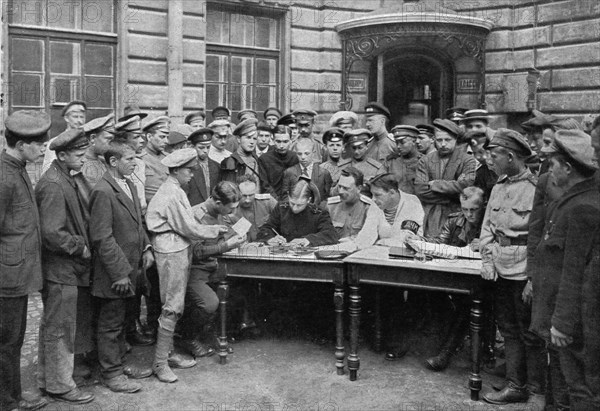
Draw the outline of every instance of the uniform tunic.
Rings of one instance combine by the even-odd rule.
[[[338,164],[340,171],[346,168],[350,167],[354,167],[363,173],[365,183],[377,175],[385,173],[385,170],[383,164],[377,161],[370,158],[365,157],[362,161],[358,161],[352,158],[341,160]]]
[[[422,156],[419,152],[416,156],[409,158],[401,156],[397,154],[393,154],[389,156],[384,164],[386,172],[395,174],[399,183],[399,187],[401,191],[411,194],[415,194],[415,185],[416,173],[418,162]]]
[[[378,135],[376,135],[369,145],[365,157],[372,159],[380,163],[384,163],[387,158],[391,155],[395,153],[396,147],[395,141],[391,138],[385,129],[383,132]]]
[[[327,207],[331,217],[332,223],[340,238],[354,238],[362,228],[366,219],[367,212],[372,203],[371,199],[361,194],[360,197],[354,204],[348,204],[342,201],[339,196],[332,197],[328,198]]]
[[[298,214],[293,214],[288,202],[280,202],[270,215],[266,223],[261,227],[257,236],[258,241],[266,241],[276,236],[274,230],[289,241],[299,238],[306,238],[311,246],[317,246],[335,244],[338,242],[338,236],[336,231],[332,224],[328,211],[324,210],[313,204],[308,204],[306,208]]]
[[[224,217],[225,224],[231,226],[236,223],[239,219],[243,217],[253,224],[247,235],[250,242],[256,241],[258,232],[260,227],[267,222],[270,214],[277,205],[277,201],[270,194],[266,193],[264,194],[256,194],[254,201],[249,208],[237,207],[234,213]]]
[[[339,162],[342,160],[335,161],[335,162],[330,159],[329,160],[323,163],[321,163],[321,167],[328,171],[331,175],[332,181],[333,186],[337,185],[338,182],[341,176],[341,169],[339,166]]]
[[[145,154],[142,158],[145,163],[145,197],[148,204],[164,181],[167,179],[168,173],[168,168],[161,163],[161,161],[165,156],[165,154],[158,152],[147,146],[145,150]]]

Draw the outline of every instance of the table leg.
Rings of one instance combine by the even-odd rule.
[[[482,379],[480,373],[480,352],[481,344],[480,335],[482,328],[482,319],[483,315],[482,304],[480,297],[473,295],[472,298],[472,304],[470,314],[471,347],[471,353],[472,369],[469,381],[469,386],[471,394],[471,401],[479,401],[479,393],[482,387]]]
[[[335,353],[337,373],[339,375],[344,375],[344,361],[345,357],[344,340],[343,313],[344,315],[344,288],[340,285],[336,284],[334,290],[334,303],[336,322],[336,349]]]
[[[381,308],[381,287],[377,286],[375,288],[375,328],[374,347],[374,351],[378,353],[382,351],[382,331]]]
[[[361,299],[359,293],[359,285],[349,285],[350,294],[349,296],[350,302],[349,306],[350,324],[350,352],[347,359],[348,367],[350,374],[350,380],[354,382],[357,378],[357,373],[360,366],[360,360],[358,354],[359,326],[360,326]]]
[[[222,364],[226,364],[227,360],[228,350],[227,327],[227,301],[229,290],[229,285],[226,279],[219,282],[217,292],[219,300],[220,316],[220,321],[221,327],[218,339],[219,363]]]

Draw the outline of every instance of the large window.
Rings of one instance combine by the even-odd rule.
[[[53,123],[51,135],[56,135],[64,130],[65,124],[61,116],[62,109],[69,101],[77,99],[85,101],[88,106],[88,120],[106,114],[114,109],[116,52],[115,15],[113,0],[13,0],[9,5],[10,68],[9,101],[11,110],[26,109],[45,110],[51,112]]]
[[[280,17],[271,13],[240,14],[240,10],[217,9],[209,4],[207,12],[206,100],[206,105],[208,109],[221,105],[228,107],[235,113],[245,109],[263,110],[270,106],[279,106],[279,86],[281,27]]]

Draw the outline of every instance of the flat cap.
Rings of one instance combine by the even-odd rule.
[[[257,119],[257,115],[256,111],[249,109],[247,109],[240,111],[237,116],[238,120],[239,121],[243,121],[250,118],[254,118]]]
[[[233,131],[233,135],[241,137],[242,136],[251,134],[256,133],[258,120],[254,118],[250,118],[241,122],[237,125]]]
[[[49,149],[57,152],[60,151],[65,151],[79,149],[86,149],[89,145],[89,141],[84,132],[82,128],[77,128],[75,129],[69,129],[63,132],[53,139],[50,144]]]
[[[48,132],[51,127],[51,117],[44,112],[31,110],[19,110],[9,115],[5,121],[5,125],[6,129],[23,141],[29,143],[34,141],[39,142],[48,141]]]
[[[62,110],[61,114],[63,117],[69,113],[77,111],[85,112],[87,108],[87,104],[83,101],[79,100],[73,100],[65,105]]]
[[[169,132],[168,141],[168,145],[174,146],[183,142],[186,141],[193,131],[193,129],[190,125],[186,124],[178,124],[170,128]]]
[[[115,131],[120,132],[141,132],[141,118],[136,115],[126,119],[115,124]]]
[[[259,121],[257,125],[257,130],[263,131],[267,131],[271,133],[272,133],[272,128],[269,124],[264,121]]]
[[[416,138],[419,134],[419,130],[415,127],[410,125],[397,125],[392,128],[391,132],[393,135],[396,141],[404,139],[408,137]]]
[[[554,142],[548,147],[543,147],[541,151],[548,154],[559,153],[564,155],[580,166],[590,170],[594,170],[599,168],[594,161],[594,150],[591,144],[591,136],[581,130],[573,129],[567,130],[558,130],[554,135]]]
[[[473,109],[465,112],[462,121],[468,122],[469,121],[474,120],[478,120],[489,121],[489,114],[486,110],[482,109]]]
[[[323,133],[322,140],[325,145],[329,142],[342,142],[344,137],[345,132],[343,129],[336,127],[332,128],[329,128]]]
[[[228,120],[222,119],[218,119],[220,120],[215,120],[208,125],[209,128],[213,128],[225,126],[228,127],[230,126],[230,122]]]
[[[290,113],[283,116],[277,121],[277,125],[284,125],[286,126],[295,125],[296,120],[294,114]]]
[[[365,112],[367,116],[378,114],[386,116],[390,120],[391,116],[389,109],[383,105],[377,102],[369,102],[365,107]]]
[[[466,108],[456,106],[446,110],[446,118],[452,121],[459,121],[463,119],[464,115],[467,110]]]
[[[297,124],[301,124],[312,123],[317,115],[318,114],[314,111],[309,109],[298,109],[291,113],[295,116],[295,120]]]
[[[557,120],[558,118],[552,115],[545,114],[542,112],[534,109],[532,110],[533,118],[530,119],[522,123],[521,125],[523,129],[528,130],[536,127],[540,127],[542,128],[551,126],[553,122]]]
[[[206,114],[202,109],[201,111],[197,111],[190,113],[184,118],[184,122],[185,124],[189,124],[196,119],[200,119],[205,120],[206,118]]]
[[[115,127],[114,117],[114,113],[107,114],[107,116],[96,118],[88,122],[83,125],[83,130],[88,136],[92,134],[97,133],[103,130],[107,130],[112,131]]]
[[[456,138],[460,137],[461,131],[458,125],[451,120],[447,119],[442,119],[438,118],[433,121],[433,125],[440,130],[448,133]]]
[[[134,104],[133,104],[126,106],[124,110],[124,115],[118,119],[119,123],[124,121],[132,117],[138,116],[141,119],[145,119],[148,115],[148,114],[141,111],[138,105]]]
[[[269,107],[264,111],[263,115],[265,119],[269,116],[274,116],[278,118],[276,119],[280,119],[282,117],[282,113],[278,108],[274,107]]]
[[[513,151],[524,156],[531,156],[532,154],[531,148],[525,138],[518,132],[510,129],[501,128],[496,130],[495,134],[487,146],[488,149],[499,147],[503,147]]]
[[[358,122],[358,118],[357,114],[351,111],[339,111],[334,113],[330,119],[329,123],[331,127],[338,127],[343,124],[349,124],[356,125]]]
[[[231,114],[230,110],[226,107],[222,106],[218,106],[214,108],[213,109],[211,113],[214,120],[215,119],[221,117],[229,117]]]
[[[195,148],[183,148],[179,150],[176,150],[169,154],[160,161],[165,166],[169,168],[180,168],[184,167],[189,168],[196,168],[198,165],[198,156]]]
[[[433,136],[435,132],[435,127],[431,125],[427,124],[417,124],[416,127],[419,131],[419,134],[426,134],[430,136]]]
[[[170,119],[166,116],[158,116],[148,121],[143,127],[143,131],[148,132],[154,130],[161,131],[167,133],[169,132]]]
[[[357,130],[352,130],[345,133],[343,137],[344,139],[344,144],[350,144],[351,146],[355,146],[365,142],[369,142],[372,138],[372,135],[370,131],[366,129],[355,129]]]
[[[200,143],[209,143],[212,141],[212,137],[214,133],[212,129],[208,128],[201,128],[194,131],[189,135],[188,140],[193,145]]]

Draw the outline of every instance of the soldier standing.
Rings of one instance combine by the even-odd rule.
[[[392,133],[396,142],[397,152],[388,157],[384,165],[388,173],[392,173],[398,177],[399,186],[401,191],[411,194],[415,194],[415,190],[414,186],[418,161],[422,156],[417,149],[416,142],[419,132],[417,128],[409,125],[398,125],[392,128]]]
[[[387,158],[392,154],[393,154],[396,148],[393,140],[390,136],[386,128],[391,116],[390,111],[384,106],[376,102],[371,102],[366,105],[365,110],[367,118],[366,123],[366,127],[371,133],[373,140],[368,149],[366,156],[380,163],[384,163]]]
[[[371,158],[367,157],[367,153],[369,149],[369,145],[373,143],[373,138],[370,131],[366,129],[357,129],[344,133],[344,145],[350,148],[351,158],[340,160],[338,167],[342,170],[349,167],[354,167],[362,172],[365,180],[369,180],[374,177],[385,172],[383,164]]]
[[[339,165],[344,147],[343,141],[344,129],[335,127],[337,128],[331,128],[325,131],[323,135],[323,142],[327,150],[328,156],[328,160],[320,165],[320,166],[329,172],[332,178],[332,183],[334,187],[340,178],[341,172]]]

